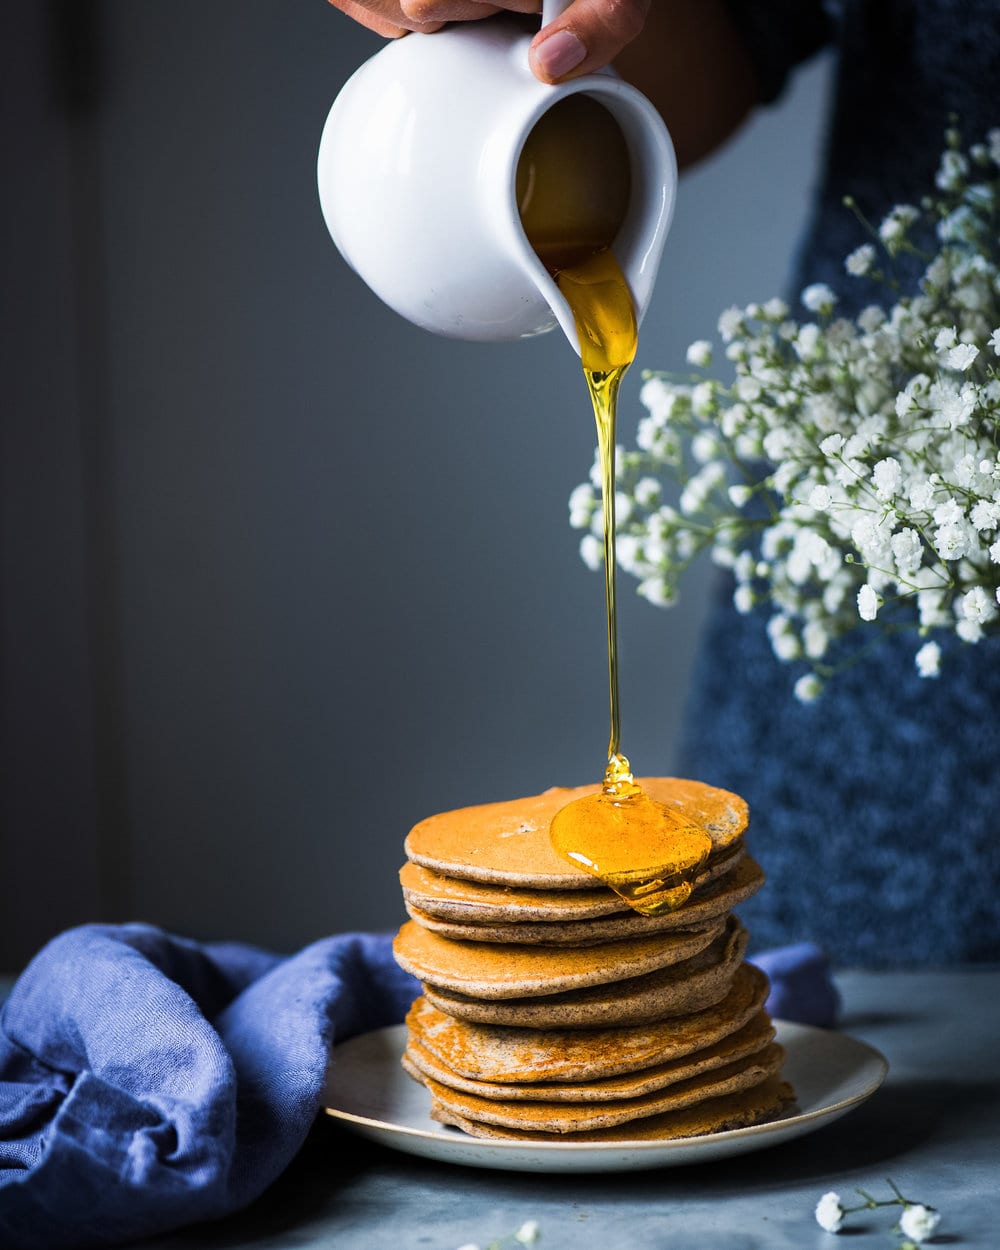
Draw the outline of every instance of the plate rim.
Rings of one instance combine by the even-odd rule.
[[[844,1115],[876,1093],[888,1076],[889,1061],[875,1046],[844,1031],[773,1018],[778,1043],[804,1041],[855,1049],[858,1065],[873,1065],[867,1080],[847,1096],[757,1124],[694,1137],[651,1141],[525,1141],[478,1138],[428,1121],[428,1128],[359,1114],[331,1105],[330,1083],[337,1051],[368,1044],[378,1036],[386,1042],[385,1061],[399,1062],[408,1032],[404,1022],[364,1032],[333,1046],[329,1073],[321,1098],[321,1111],[344,1127],[397,1150],[445,1162],[497,1168],[511,1167],[511,1159],[529,1156],[519,1167],[537,1166],[549,1156],[551,1162],[577,1160],[577,1167],[607,1168],[609,1155],[619,1158],[626,1154],[633,1168],[665,1166],[672,1155],[685,1156],[675,1162],[695,1162],[687,1156],[702,1154],[721,1157],[777,1144],[808,1133]],[[793,1051],[788,1066],[795,1066]]]

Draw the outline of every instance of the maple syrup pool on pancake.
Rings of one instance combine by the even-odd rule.
[[[634,779],[628,759],[621,753],[617,637],[615,539],[615,452],[617,401],[621,380],[637,353],[637,319],[631,294],[613,251],[613,242],[628,209],[631,175],[627,144],[615,118],[594,99],[580,93],[560,101],[541,118],[527,138],[518,163],[515,188],[520,216],[528,241],[554,277],[574,316],[581,348],[581,360],[596,419],[602,486],[610,716],[608,759],[601,791],[569,803],[552,821],[551,838],[559,853],[615,890],[635,911],[654,915],[680,906],[691,895],[693,878],[708,858],[713,843],[705,830],[649,797]]]

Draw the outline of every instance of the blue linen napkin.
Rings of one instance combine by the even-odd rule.
[[[288,958],[238,943],[198,943],[143,924],[82,926],[65,932],[42,949],[16,982],[0,1013],[0,1245],[6,1250],[78,1250],[128,1241],[237,1211],[257,1197],[279,1176],[301,1147],[319,1109],[331,1044],[401,1020],[420,987],[393,961],[391,934],[350,933],[322,939]],[[827,964],[816,947],[804,946],[754,957],[772,975],[772,998],[782,1018],[830,1024],[835,1003]]]
[[[839,993],[834,983],[829,959],[822,948],[811,942],[800,942],[751,955],[748,960],[764,971],[770,981],[770,991],[766,1006],[773,1018],[826,1028],[835,1027],[841,1006]]]

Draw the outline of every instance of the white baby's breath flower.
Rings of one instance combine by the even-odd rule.
[[[942,559],[951,561],[958,560],[968,555],[975,543],[975,532],[970,524],[963,522],[948,522],[938,527],[934,537],[935,550]]]
[[[586,482],[579,485],[572,491],[569,501],[569,516],[571,529],[586,529],[590,525],[595,509],[600,506],[593,488],[590,483]]]
[[[640,401],[650,412],[653,416],[664,420],[669,419],[677,402],[677,393],[671,389],[663,378],[654,375],[645,381],[640,391]]]
[[[712,411],[714,403],[715,387],[711,382],[701,382],[693,388],[691,394],[691,405],[694,412],[700,415],[709,415]]]
[[[745,615],[752,611],[755,601],[752,589],[748,584],[741,584],[736,587],[733,596],[733,603],[738,613]]]
[[[821,283],[808,285],[801,293],[801,299],[803,306],[811,312],[830,313],[837,302],[837,296],[827,284]]]
[[[947,356],[947,363],[950,368],[960,371],[965,371],[969,369],[979,354],[979,348],[972,344],[963,343],[951,349]]]
[[[891,254],[895,254],[899,247],[905,240],[907,232],[910,226],[917,218],[919,214],[915,208],[909,205],[897,205],[882,221],[879,226],[878,233],[880,238]]]
[[[988,346],[991,347],[996,355],[1000,356],[1000,326],[999,328],[994,329],[988,341]]]
[[[872,479],[879,498],[886,501],[892,499],[900,489],[903,481],[903,471],[899,461],[892,457],[888,457],[876,463],[873,470]]]
[[[802,644],[796,635],[791,630],[780,634],[776,634],[771,637],[772,650],[778,659],[786,662],[800,657],[802,653]]]
[[[863,244],[850,253],[846,258],[845,265],[847,272],[853,276],[862,276],[868,273],[874,263],[876,256],[875,248],[870,244]]]
[[[587,534],[581,539],[579,547],[580,555],[585,565],[592,571],[597,571],[604,564],[603,546],[599,539],[593,534]]]
[[[915,512],[922,512],[930,510],[933,505],[936,489],[934,485],[928,479],[919,477],[910,479],[907,493],[910,506]]]
[[[1000,503],[990,500],[981,500],[972,506],[970,513],[970,521],[974,528],[980,532],[995,529],[1000,521]]]
[[[898,393],[895,400],[895,408],[896,414],[900,419],[904,418],[909,414],[917,410],[919,406],[917,401],[912,392],[907,389]]]
[[[917,1243],[924,1243],[934,1235],[940,1221],[940,1215],[938,1211],[922,1204],[910,1204],[905,1206],[899,1222],[900,1231],[904,1236]]]
[[[712,348],[711,343],[705,340],[697,340],[687,347],[686,358],[688,363],[700,369],[710,365],[712,357]]]
[[[824,624],[818,620],[811,620],[805,625],[802,635],[802,643],[806,654],[809,658],[814,660],[822,658],[826,653],[831,641],[829,632]]]
[[[520,1227],[514,1235],[516,1241],[524,1245],[530,1245],[538,1241],[540,1234],[540,1228],[539,1223],[535,1220],[527,1220]]]
[[[794,696],[802,703],[811,703],[818,699],[822,692],[823,684],[820,678],[815,674],[810,673],[799,678],[796,682],[794,688]],[[817,1218],[819,1221],[819,1211],[817,1207]],[[827,1231],[837,1231],[828,1227]]]
[[[955,484],[964,488],[969,488],[973,486],[978,471],[975,459],[970,453],[957,458],[952,468],[952,479]]]
[[[646,476],[639,479],[634,487],[633,494],[636,504],[643,509],[649,509],[654,507],[661,497],[662,491],[661,483],[655,478]]]
[[[857,596],[858,613],[863,621],[871,621],[875,620],[881,603],[880,598],[871,585],[865,584],[859,590]]]
[[[802,326],[794,342],[794,348],[800,360],[806,362],[815,358],[818,354],[822,338],[819,326],[814,323],[808,323]]]
[[[943,190],[954,190],[958,188],[968,172],[969,166],[967,158],[961,153],[950,149],[943,152],[935,180],[937,187]]]
[[[904,579],[912,575],[921,564],[923,556],[923,543],[918,530],[907,527],[892,535],[890,542],[890,546],[897,573]]]
[[[845,1213],[839,1194],[834,1191],[829,1191],[823,1195],[816,1204],[815,1217],[821,1228],[830,1233],[838,1233],[842,1227]]]
[[[637,586],[637,593],[653,605],[661,607],[670,607],[675,601],[676,595],[662,577],[648,577],[639,582]]]
[[[829,435],[820,442],[820,449],[823,454],[828,457],[836,456],[844,446],[845,442],[844,436],[839,433],[834,433]]]
[[[977,396],[975,387],[967,384],[957,391],[950,391],[942,389],[939,410],[952,429],[957,429],[967,425],[975,409]]]
[[[748,376],[740,376],[736,382],[736,390],[737,396],[748,404],[752,404],[761,397],[763,388],[759,380]]]
[[[743,508],[751,498],[753,493],[749,486],[736,484],[729,487],[727,492],[730,500],[736,508]]]
[[[885,323],[886,315],[883,309],[876,305],[869,305],[861,311],[857,318],[857,324],[862,331],[867,334],[873,334]]]
[[[965,619],[981,625],[985,624],[995,617],[997,613],[997,604],[984,587],[980,586],[973,586],[959,601],[961,611]]]
[[[724,342],[729,342],[744,329],[744,314],[742,309],[732,306],[721,314],[717,325],[718,331]]]
[[[920,676],[928,678],[939,676],[941,652],[939,645],[935,642],[931,641],[924,644],[917,652],[915,656],[915,664]]]

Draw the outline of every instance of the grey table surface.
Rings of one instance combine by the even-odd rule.
[[[799,1139],[728,1159],[645,1171],[569,1175],[487,1170],[416,1157],[355,1135],[324,1116],[294,1163],[261,1199],[239,1215],[140,1243],[142,1250],[419,1250],[455,1250],[472,1242],[484,1248],[533,1219],[539,1226],[538,1250],[786,1250],[832,1250],[839,1242],[855,1250],[899,1245],[892,1208],[852,1215],[837,1238],[823,1231],[813,1218],[816,1201],[829,1188],[854,1201],[857,1187],[887,1197],[890,1177],[908,1197],[938,1208],[943,1216],[932,1245],[1000,1248],[1000,968],[992,966],[897,973],[847,972],[836,977],[843,1004],[839,1029],[878,1048],[889,1062],[889,1076],[874,1095],[842,1117]]]

